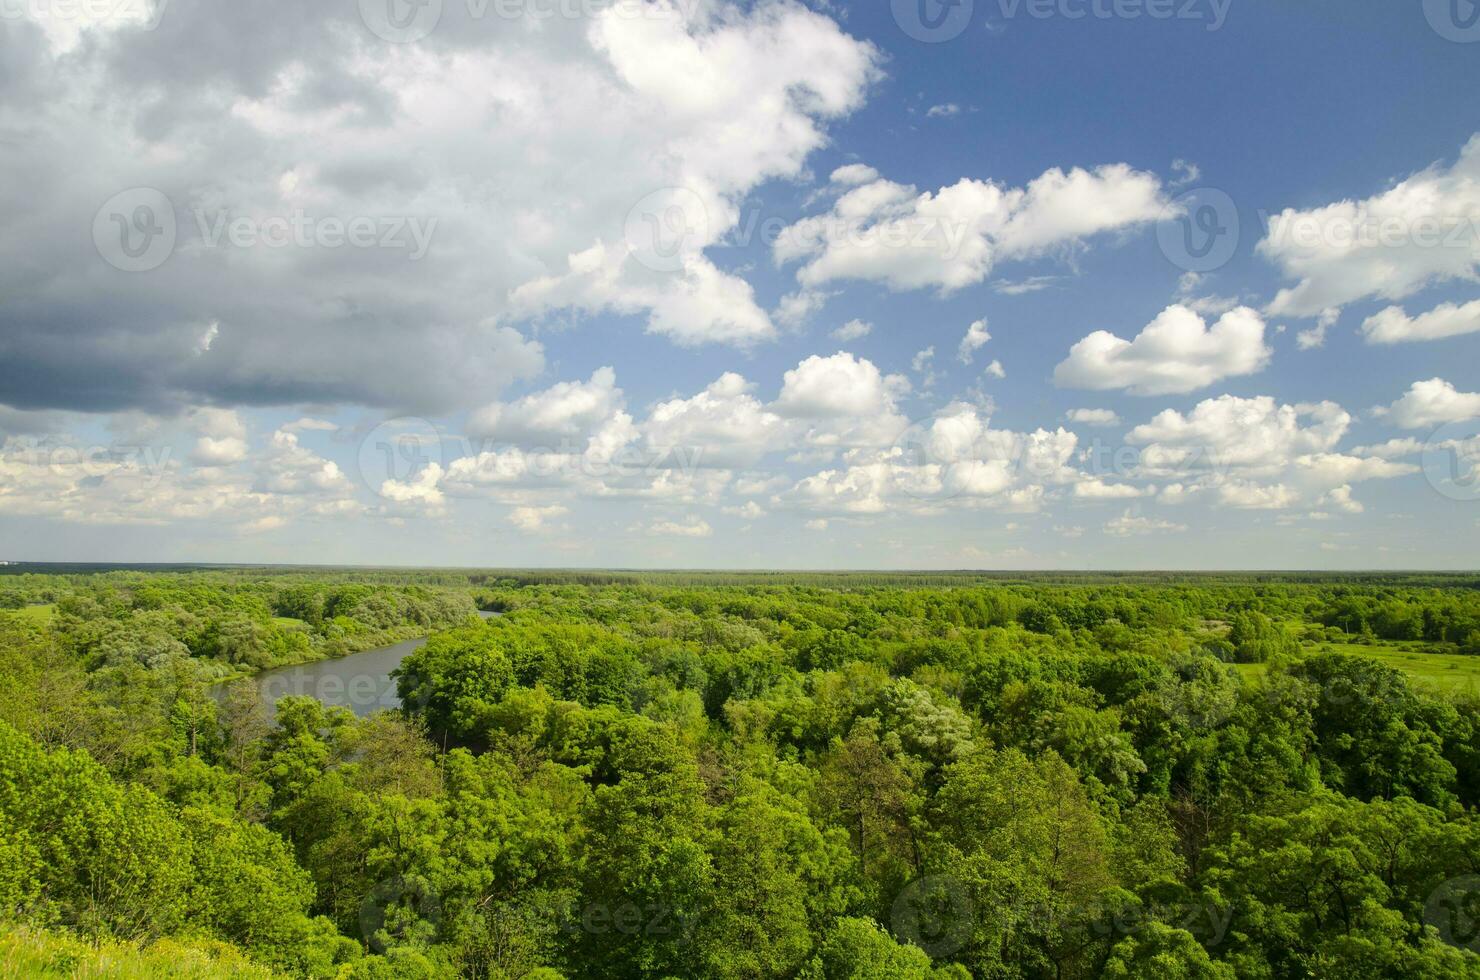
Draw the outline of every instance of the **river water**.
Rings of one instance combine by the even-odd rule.
[[[232,685],[245,682],[257,685],[268,719],[274,719],[276,701],[290,695],[303,695],[315,697],[326,705],[349,707],[356,716],[364,717],[376,711],[399,707],[401,703],[391,673],[409,655],[425,644],[425,636],[339,658],[267,670],[247,679],[217,685],[210,690],[218,702],[224,701]],[[479,610],[478,615],[485,620],[501,614]]]

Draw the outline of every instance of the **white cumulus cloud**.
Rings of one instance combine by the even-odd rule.
[[[692,515],[683,520],[657,520],[648,525],[645,529],[647,533],[658,535],[697,538],[710,537],[713,533],[713,528],[705,521]]]
[[[1255,311],[1244,306],[1226,313],[1210,326],[1199,314],[1180,304],[1168,307],[1130,342],[1104,330],[1094,332],[1072,346],[1068,358],[1056,367],[1053,378],[1058,386],[1094,390],[1122,389],[1137,395],[1182,394],[1209,386],[1225,378],[1258,373],[1272,356],[1264,341],[1265,322]]]
[[[1065,415],[1066,420],[1075,423],[1099,427],[1108,427],[1117,425],[1121,422],[1118,414],[1111,409],[1091,409],[1081,408],[1071,410]]]
[[[986,319],[984,318],[971,323],[957,350],[959,359],[964,364],[971,364],[976,351],[989,342],[991,338]]]
[[[1461,393],[1449,382],[1437,377],[1424,381],[1414,382],[1403,396],[1389,406],[1377,409],[1377,413],[1392,420],[1398,426],[1404,428],[1421,428],[1480,417],[1480,393]]]
[[[1268,309],[1272,315],[1312,316],[1368,297],[1399,301],[1432,283],[1450,280],[1475,280],[1480,261],[1480,137],[1471,138],[1452,167],[1436,165],[1412,175],[1382,193],[1360,200],[1345,200],[1309,210],[1287,209],[1270,219],[1267,235],[1257,249],[1298,283],[1279,292]]]
[[[615,371],[610,367],[603,367],[596,370],[587,382],[561,382],[510,403],[493,403],[475,411],[469,418],[468,435],[522,444],[552,446],[578,439],[584,440],[597,428],[618,413],[624,405],[623,393],[616,385]]]
[[[882,179],[857,183],[839,197],[829,212],[800,220],[781,233],[772,251],[778,264],[801,262],[797,277],[804,287],[813,288],[833,281],[858,280],[881,282],[898,291],[931,287],[946,293],[984,281],[998,260],[1028,259],[1099,235],[1155,221],[1165,206],[1160,179],[1121,163],[1090,169],[1049,170],[1022,188],[1008,188],[994,182],[967,178],[932,192]]]
[[[843,342],[849,342],[869,335],[873,329],[872,324],[858,319],[853,319],[834,330],[830,335],[833,339]]]
[[[1418,316],[1410,317],[1402,307],[1391,306],[1370,317],[1362,323],[1361,332],[1369,344],[1392,344],[1405,342],[1442,339],[1471,333],[1480,332],[1480,299],[1463,305],[1446,303]]]

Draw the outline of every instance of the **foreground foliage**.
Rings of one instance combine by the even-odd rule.
[[[212,941],[184,942],[167,938],[144,947],[115,941],[83,941],[65,933],[16,928],[0,931],[0,977],[4,980],[135,980],[272,980],[272,971],[254,963],[228,945]]]

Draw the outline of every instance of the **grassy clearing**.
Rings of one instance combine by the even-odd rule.
[[[40,623],[48,623],[53,618],[55,611],[55,605],[30,605],[12,611],[13,615]]]
[[[1480,657],[1434,652],[1425,649],[1422,642],[1379,641],[1371,644],[1323,641],[1305,646],[1305,654],[1329,653],[1370,658],[1402,672],[1416,685],[1444,691],[1480,694]],[[1240,664],[1233,665],[1245,682],[1256,682],[1268,673],[1268,664]]]
[[[1423,643],[1380,642],[1372,644],[1342,643],[1324,642],[1311,648],[1317,651],[1368,657],[1402,671],[1415,681],[1452,691],[1480,692],[1480,657],[1432,652],[1423,649]]]
[[[1268,665],[1259,663],[1236,663],[1232,665],[1245,682],[1253,681],[1261,678],[1267,673]]]

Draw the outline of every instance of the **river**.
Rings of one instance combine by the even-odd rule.
[[[269,720],[274,719],[276,701],[288,695],[305,695],[315,697],[326,705],[349,707],[356,716],[364,717],[375,711],[399,707],[401,703],[391,673],[409,655],[425,644],[426,636],[342,657],[303,664],[270,669],[244,680],[256,684]],[[223,702],[230,687],[242,681],[231,681],[212,687],[212,695]],[[501,614],[479,610],[478,615],[485,620]]]

